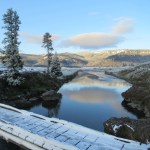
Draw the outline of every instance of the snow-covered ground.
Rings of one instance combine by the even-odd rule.
[[[85,67],[75,68],[71,68],[63,67],[64,71],[66,69],[72,70],[76,70],[77,72],[77,70],[86,71],[111,71],[111,70],[115,71],[119,71],[130,68],[128,67]]]
[[[121,72],[118,72],[119,76],[120,75],[125,77],[126,78],[130,79],[133,78],[138,78],[143,75],[143,74],[148,73],[150,72],[150,62],[146,62],[148,63],[145,63],[138,65],[137,66],[126,69]],[[117,72],[110,71],[114,73],[118,73]]]
[[[47,68],[45,67],[24,67],[22,71],[23,72],[46,72]],[[62,71],[64,76],[73,74],[74,73],[79,69],[74,68],[76,69],[64,68],[62,68]],[[0,71],[2,71],[6,70],[6,68],[2,66],[0,66]]]
[[[77,71],[110,71],[117,72],[128,68],[126,67],[88,67],[72,68],[62,67],[63,76],[64,75],[70,75],[76,72]],[[36,71],[41,72],[46,72],[46,69],[48,68],[44,67],[24,67],[22,71],[25,72],[38,72]],[[0,66],[0,71],[6,70],[6,68],[1,65]]]

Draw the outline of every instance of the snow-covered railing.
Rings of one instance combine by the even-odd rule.
[[[7,140],[29,149],[35,150],[92,150],[109,149],[116,150],[126,150],[126,149],[130,150],[134,149],[135,150],[147,150],[150,145],[142,144],[138,142],[133,141],[113,136],[84,127],[64,120],[60,120],[55,118],[50,118],[26,111],[17,109],[13,107],[2,104],[0,104],[0,136]]]

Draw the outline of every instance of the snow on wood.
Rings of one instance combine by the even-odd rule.
[[[61,120],[54,118],[50,118],[22,110],[19,110],[10,106],[4,105],[5,104],[0,104],[0,136],[1,136],[7,140],[13,141],[15,143],[17,142],[18,144],[23,146],[27,148],[40,150],[41,149],[47,149],[47,150],[51,149],[56,150],[56,149],[63,150],[77,150],[75,149],[87,150],[106,149],[106,150],[110,149],[114,150],[121,149],[121,148],[125,150],[128,149],[132,149],[134,148],[136,150],[140,149],[142,150],[147,149],[150,145],[146,144],[141,144],[138,142],[133,141],[121,138],[117,138],[117,137],[100,132],[63,120]]]

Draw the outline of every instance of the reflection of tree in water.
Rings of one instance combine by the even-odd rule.
[[[57,117],[58,115],[61,103],[61,100],[58,100],[60,101],[56,101],[58,102],[52,105],[53,106],[46,107],[48,111],[48,117],[51,117],[49,118],[53,117]]]

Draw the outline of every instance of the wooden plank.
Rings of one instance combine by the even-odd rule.
[[[44,129],[38,132],[37,133],[37,134],[42,136],[45,137],[47,137],[45,136],[49,134],[54,131],[52,130],[54,129],[48,128],[44,128]]]
[[[98,138],[98,137],[90,135],[87,136],[83,139],[86,141],[88,141],[94,143]]]
[[[90,143],[86,142],[79,142],[76,146],[81,150],[85,150],[89,148],[91,146]]]
[[[60,136],[60,134],[53,131],[53,132],[47,135],[46,134],[46,138],[51,139],[53,138],[54,139],[59,136]]]
[[[69,128],[62,126],[61,126],[56,130],[55,131],[56,133],[63,134],[63,133],[68,131],[69,129]]]
[[[99,145],[92,145],[86,150],[102,150],[102,147]],[[108,149],[107,148],[107,150],[108,150]]]
[[[70,138],[71,139],[69,139],[65,142],[72,145],[75,145],[80,142],[79,140]]]
[[[55,138],[55,139],[61,142],[64,142],[69,138],[63,135],[61,135]]]
[[[43,150],[80,150],[93,150],[106,149],[106,150],[110,149],[114,150],[119,149],[121,149],[124,143],[124,149],[130,149],[134,147],[136,149],[144,149],[149,147],[144,144],[141,145],[137,142],[125,139],[117,138],[113,136],[100,132],[92,130],[76,124],[54,118],[50,118],[46,117],[40,115],[25,111],[22,111],[6,105],[0,104],[0,137],[1,136],[12,141],[16,143],[15,139],[16,140],[22,143],[29,144],[30,145],[30,149]],[[128,142],[129,143],[124,142],[123,143],[123,140]],[[2,105],[3,108],[1,108]],[[24,144],[22,145],[25,146]]]

